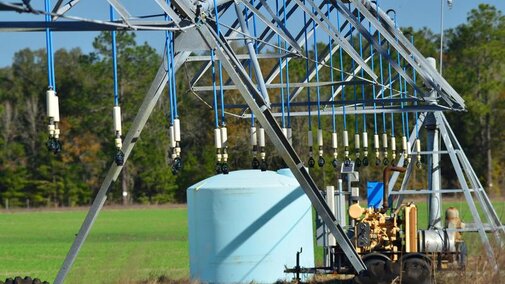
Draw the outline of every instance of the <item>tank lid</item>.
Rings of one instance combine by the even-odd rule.
[[[282,169],[288,171],[289,173],[282,172],[282,173],[273,171],[247,170],[243,170],[233,171],[228,174],[221,174],[210,177],[189,187],[189,189],[210,188],[223,188],[227,187],[234,188],[269,187],[278,187],[293,186],[298,187],[299,183],[293,176],[289,169]]]
[[[282,168],[284,169],[280,169],[276,172],[280,175],[286,176],[289,177],[294,178],[294,176],[292,172],[289,168]]]

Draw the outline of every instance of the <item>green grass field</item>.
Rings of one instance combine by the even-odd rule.
[[[99,216],[69,276],[67,283],[122,283],[128,280],[141,280],[163,275],[176,279],[189,277],[189,261],[187,235],[187,210],[183,208],[155,207],[151,208],[105,209]],[[44,211],[20,211],[10,212],[0,211],[0,280],[18,275],[23,276],[28,275],[52,282],[86,214],[85,210]],[[459,202],[447,202],[444,207],[451,206],[459,207],[463,220],[469,220],[470,212]],[[419,201],[420,217],[420,228],[425,227],[426,205]],[[503,202],[496,202],[496,212],[501,216],[505,216],[505,206]],[[322,251],[316,248],[316,259],[321,259]]]
[[[164,275],[174,278],[187,278],[189,274],[189,261],[187,235],[187,212],[185,208],[150,208],[146,209],[104,210],[98,218],[69,276],[67,283],[121,283],[125,279],[145,279],[154,275]],[[79,209],[79,211],[44,211],[38,212],[32,211],[0,214],[0,280],[18,275],[28,275],[52,282],[87,212]]]

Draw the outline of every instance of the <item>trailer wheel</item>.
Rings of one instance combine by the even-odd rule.
[[[372,253],[364,256],[363,260],[367,268],[367,270],[361,273],[355,277],[355,282],[361,284],[388,284],[392,282],[396,278],[397,274],[394,272],[391,260],[385,255],[376,253]]]
[[[1,281],[0,280],[0,284],[49,284],[49,282],[45,281],[42,282],[39,278],[34,278],[32,279],[31,277],[27,276],[24,278],[18,276],[13,279],[14,278],[9,278],[5,279],[5,282]]]
[[[403,262],[402,268],[401,283],[405,284],[409,283],[413,283],[426,284],[432,283],[432,272],[431,265],[428,260],[423,257],[418,257],[412,256],[414,257],[409,257],[402,260]]]

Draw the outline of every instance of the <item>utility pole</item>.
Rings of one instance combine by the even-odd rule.
[[[440,19],[441,17],[440,24],[440,35],[441,33],[440,40],[440,51],[439,68],[439,72],[441,76],[442,74],[443,50],[443,45],[444,31],[443,26],[444,18],[443,13],[444,15],[444,0],[441,0],[441,4],[440,11],[441,14]],[[452,4],[452,1],[450,0],[448,0],[448,2],[451,1]]]
[[[443,52],[444,34],[444,30],[443,26],[444,20],[444,0],[441,0],[441,10],[440,32],[441,36],[440,37],[440,50],[439,67],[439,71],[440,75],[442,75],[443,65]],[[449,9],[451,9],[453,5],[453,0],[447,0],[447,3],[449,7]]]

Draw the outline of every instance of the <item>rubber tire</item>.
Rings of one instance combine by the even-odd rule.
[[[0,284],[49,284],[49,282],[45,281],[43,282],[38,278],[31,279],[33,278],[26,276],[23,278],[19,276],[17,276],[13,279],[14,278],[9,278],[5,279],[5,282],[1,281],[0,280]]]
[[[367,269],[360,274],[354,278],[354,282],[360,284],[387,284],[391,283],[396,276],[392,270],[392,264],[388,260],[381,258],[372,257],[364,260]]]
[[[415,257],[411,257],[413,258],[408,258],[403,261],[402,272],[402,276],[401,283],[404,284],[414,283],[421,284],[430,284],[432,276],[431,267],[429,263],[425,260],[421,258]]]

